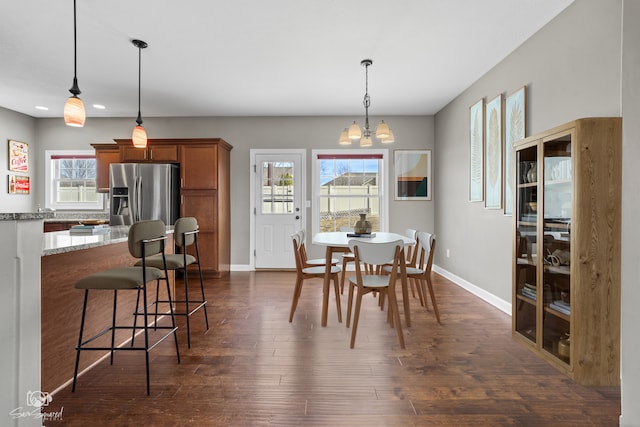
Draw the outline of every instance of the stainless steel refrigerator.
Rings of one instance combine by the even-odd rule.
[[[136,222],[144,220],[160,219],[168,225],[173,225],[179,216],[180,203],[179,186],[179,166],[174,164],[145,164],[122,163],[110,165],[110,225],[130,225]]]

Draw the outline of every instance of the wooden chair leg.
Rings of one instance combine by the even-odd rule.
[[[401,348],[405,350],[405,344],[403,335],[402,328],[400,321],[399,311],[396,296],[394,292],[389,292],[389,300],[388,309],[391,314],[392,311],[392,317],[394,320],[395,325],[397,334],[399,339]]]
[[[362,297],[362,295],[359,288],[358,293],[356,299],[356,305],[354,315],[351,338],[350,347],[352,349],[354,348],[358,324],[361,305]]]
[[[294,290],[291,308],[290,312],[289,321],[291,323],[296,309],[301,292],[302,282],[302,278],[298,276],[296,279],[296,282]]]
[[[340,283],[340,293],[343,294],[344,292],[344,285],[346,270],[346,268],[348,261],[347,259],[343,257],[342,269]]]
[[[441,324],[439,313],[432,284],[430,277],[427,277],[426,280],[431,300],[434,310],[435,315],[438,323]]]
[[[339,323],[342,323],[342,320],[341,303],[339,285],[338,274],[336,273],[333,278],[336,302],[338,318]]]
[[[347,311],[346,327],[348,328],[350,325],[353,297],[354,289],[355,285],[353,283],[349,282],[348,306]]]

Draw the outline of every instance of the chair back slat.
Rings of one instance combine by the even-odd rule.
[[[420,259],[419,262],[420,266],[426,273],[430,273],[432,267],[435,247],[436,240],[435,235],[425,232],[418,232],[417,237],[418,243],[421,249]]]

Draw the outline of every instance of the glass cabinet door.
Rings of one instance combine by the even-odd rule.
[[[544,306],[543,315],[542,347],[559,359],[570,363],[570,327],[571,297],[570,286],[571,270],[570,266],[572,205],[573,187],[572,182],[571,133],[544,143],[544,163],[543,167],[544,181],[544,200],[543,233],[544,241],[541,254],[544,254],[542,289]]]
[[[538,193],[538,145],[521,149],[516,152],[517,189],[515,210],[516,222],[515,287],[515,330],[531,342],[535,344],[537,333],[536,329],[537,303],[540,293],[537,284],[537,258],[538,254],[537,235]]]

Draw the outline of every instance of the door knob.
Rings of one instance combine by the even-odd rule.
[[[295,219],[298,220],[300,219],[300,216],[296,215]]]

